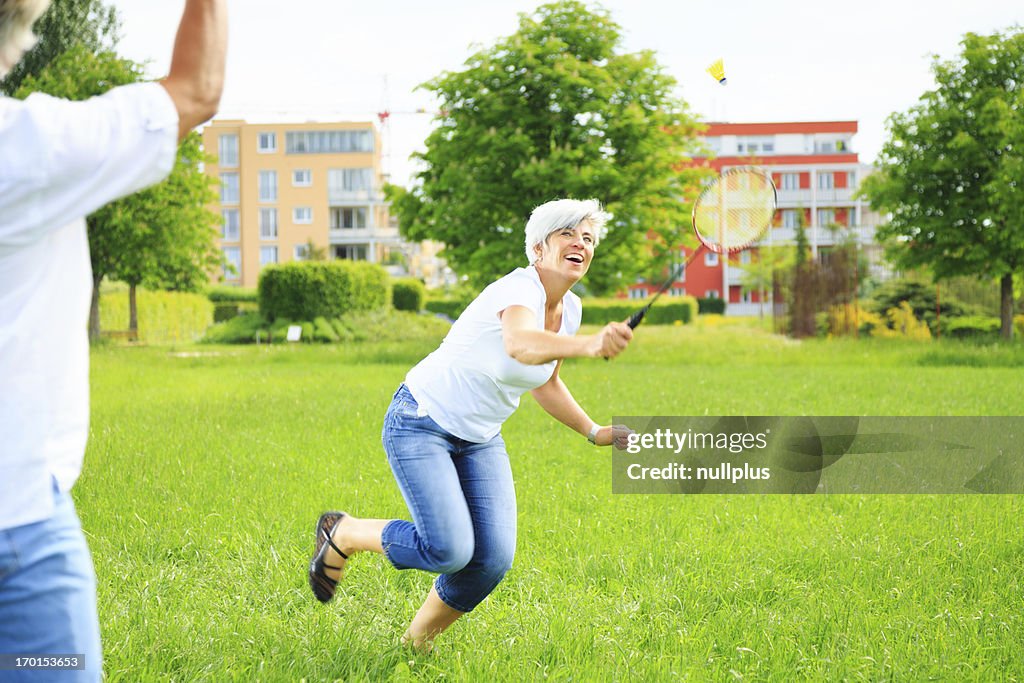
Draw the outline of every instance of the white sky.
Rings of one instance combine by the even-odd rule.
[[[701,119],[738,122],[767,121],[858,120],[860,132],[853,141],[862,161],[873,162],[882,144],[885,118],[893,111],[908,109],[932,84],[929,55],[955,56],[964,32],[989,33],[1024,23],[1024,5],[1012,0],[936,0],[863,0],[843,3],[826,0],[610,0],[602,4],[623,30],[625,51],[654,50],[661,65],[680,82],[680,94]],[[530,12],[543,3],[539,0],[361,0],[235,0],[230,3],[230,38],[227,84],[219,118],[243,118],[251,122],[323,120],[376,120],[376,112],[388,107],[394,113],[384,154],[394,182],[405,184],[415,168],[406,160],[430,132],[430,115],[400,113],[437,108],[427,92],[413,88],[447,70],[458,70],[478,45],[487,47],[517,29],[519,12]],[[175,32],[185,0],[107,0],[117,7],[123,20],[120,53],[135,61],[150,61],[149,75],[160,76],[167,72]],[[704,71],[718,56],[724,58],[729,85],[722,87]]]

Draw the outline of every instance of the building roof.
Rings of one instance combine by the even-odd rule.
[[[701,134],[705,137],[713,137],[725,135],[761,135],[784,134],[839,133],[856,133],[858,129],[858,121],[822,121],[800,122],[765,122],[747,123],[705,122],[709,128]]]

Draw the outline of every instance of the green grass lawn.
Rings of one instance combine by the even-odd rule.
[[[363,554],[353,560],[334,603],[316,603],[305,582],[315,520],[324,509],[345,509],[359,516],[408,517],[379,442],[382,418],[391,395],[410,366],[433,347],[431,342],[327,347],[96,348],[92,356],[93,417],[85,470],[74,492],[95,559],[107,674],[109,681],[448,680],[963,680],[1024,680],[1024,541],[1022,496],[612,496],[610,456],[546,416],[528,396],[504,429],[516,476],[520,526],[516,565],[491,597],[443,637],[432,655],[417,655],[396,646],[399,635],[427,592],[433,576],[417,571],[396,572],[379,556]],[[1024,346],[981,346],[865,340],[794,342],[744,327],[701,325],[694,327],[642,327],[627,354],[613,361],[570,361],[561,373],[579,401],[600,422],[622,415],[1024,415]]]

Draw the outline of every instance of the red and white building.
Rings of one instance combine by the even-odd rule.
[[[858,128],[856,121],[822,121],[816,122],[741,123],[709,123],[704,138],[714,157],[708,159],[695,159],[693,163],[707,166],[719,172],[738,166],[757,166],[770,173],[778,190],[778,208],[774,225],[761,244],[792,244],[801,212],[813,254],[819,258],[833,245],[852,233],[864,248],[875,251],[874,228],[879,221],[863,201],[853,197],[859,185],[872,167],[861,163],[852,143]],[[686,271],[672,287],[670,294],[687,294],[700,298],[726,298],[726,313],[732,315],[756,315],[760,307],[758,292],[743,293],[743,266],[755,257],[756,247],[725,259],[707,251],[687,267]],[[643,299],[652,294],[662,282],[631,284],[628,296]]]

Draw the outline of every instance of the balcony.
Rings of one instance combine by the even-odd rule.
[[[328,187],[328,200],[329,204],[349,204],[353,203],[372,204],[382,203],[384,199],[378,188],[373,188],[355,189],[347,190],[334,187]]]
[[[835,204],[837,203],[847,205],[855,201],[853,197],[854,192],[853,188],[835,188],[831,189],[816,189],[786,190],[778,189],[777,195],[780,208],[793,208],[799,206],[807,208],[811,206],[812,202],[818,205]]]
[[[829,246],[842,242],[847,235],[853,233],[859,244],[874,244],[875,226],[865,225],[866,226],[841,227],[835,231],[822,227],[815,228],[810,226],[805,228],[808,241],[819,246]],[[795,228],[776,227],[771,230],[771,243],[776,244],[793,244],[795,240]],[[762,245],[768,243],[768,237],[760,241]]]
[[[372,242],[397,245],[401,242],[398,229],[390,226],[368,226],[357,228],[330,228],[329,233],[329,244],[334,245],[361,244]]]

